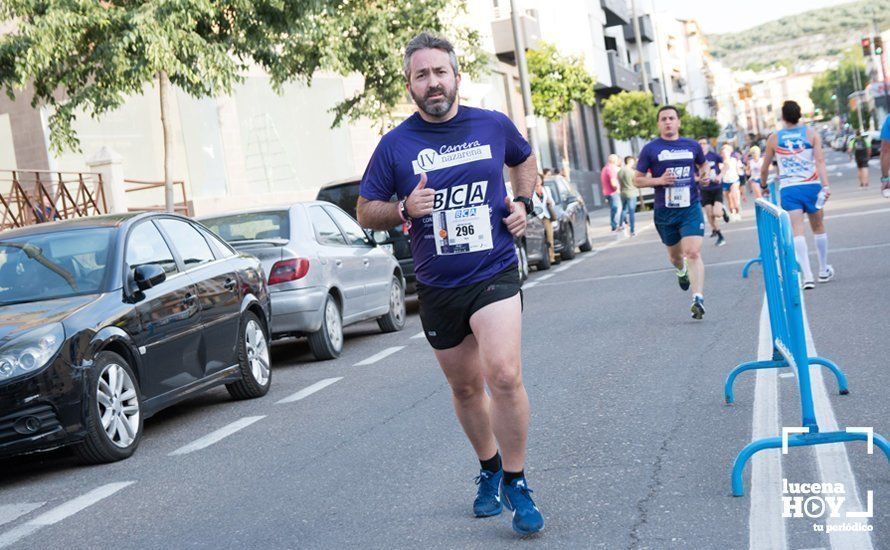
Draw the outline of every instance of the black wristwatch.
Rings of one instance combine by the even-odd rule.
[[[533,211],[533,202],[531,198],[527,197],[520,196],[516,196],[513,200],[513,202],[520,202],[525,206],[526,214],[530,215]]]

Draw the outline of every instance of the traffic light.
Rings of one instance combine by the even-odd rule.
[[[863,55],[867,57],[871,55],[871,43],[869,37],[863,37],[861,40]],[[877,43],[876,46],[877,48]]]
[[[882,55],[883,51],[882,35],[876,35],[874,38],[874,51],[875,55]]]

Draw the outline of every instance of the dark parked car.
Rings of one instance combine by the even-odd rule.
[[[381,330],[387,332],[402,330],[406,321],[403,277],[398,263],[391,253],[382,250],[354,219],[333,204],[319,200],[279,207],[270,207],[203,218],[202,222],[238,250],[257,256],[262,262],[268,277],[272,311],[271,332],[274,338],[289,336],[306,336],[311,350],[317,359],[331,359],[340,355],[344,343],[343,326],[375,318]]]
[[[537,216],[542,207],[536,204],[535,209],[527,218],[527,223],[525,234],[520,238],[514,238],[514,246],[517,254],[520,278],[523,282],[528,278],[531,266],[540,271],[549,269],[551,265],[549,259],[548,249],[543,222]],[[513,194],[510,182],[505,182],[508,197],[512,200]]]
[[[554,224],[554,250],[564,260],[574,259],[576,246],[582,252],[590,251],[592,247],[589,238],[587,209],[578,191],[573,184],[560,176],[546,178],[544,184],[550,191],[554,200],[558,217],[558,223]]]
[[[406,284],[406,292],[412,293],[416,291],[416,279],[414,271],[414,263],[411,251],[407,224],[401,224],[383,232],[375,232],[375,238],[380,246],[390,251],[399,262]],[[317,194],[316,200],[329,202],[338,206],[351,216],[357,219],[356,207],[359,196],[359,190],[360,178],[351,178],[330,183],[322,187]],[[394,196],[393,201],[398,200]]]
[[[269,296],[259,259],[238,253],[197,222],[170,214],[144,213],[95,217],[33,226],[0,234],[0,456],[70,445],[84,461],[98,463],[123,459],[135,452],[143,433],[143,420],[165,407],[222,383],[236,400],[266,395],[271,382],[268,340]]]

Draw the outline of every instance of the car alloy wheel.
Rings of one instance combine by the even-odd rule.
[[[264,386],[268,383],[270,372],[270,360],[269,347],[264,333],[262,328],[256,320],[252,319],[247,323],[245,330],[245,344],[247,357],[250,367],[250,371],[254,379],[260,386]]]
[[[326,304],[325,309],[325,328],[330,342],[335,350],[339,352],[342,348],[343,340],[343,333],[342,322],[337,304],[333,299],[329,299]]]
[[[401,285],[394,281],[391,285],[390,300],[390,309],[393,314],[394,320],[401,326],[404,322],[406,313],[406,309],[403,292]]]
[[[135,384],[125,369],[116,363],[109,363],[102,371],[99,377],[96,392],[96,400],[98,405],[101,425],[109,441],[119,448],[126,448],[132,445],[136,438],[140,428],[140,417],[141,413]]]

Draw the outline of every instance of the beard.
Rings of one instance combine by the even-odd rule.
[[[411,95],[418,108],[430,116],[440,117],[447,113],[451,108],[456,100],[457,94],[457,88],[456,86],[450,90],[444,87],[440,87],[428,90],[423,97],[419,97],[411,90]],[[443,97],[434,99],[430,99],[430,95],[441,93]]]

